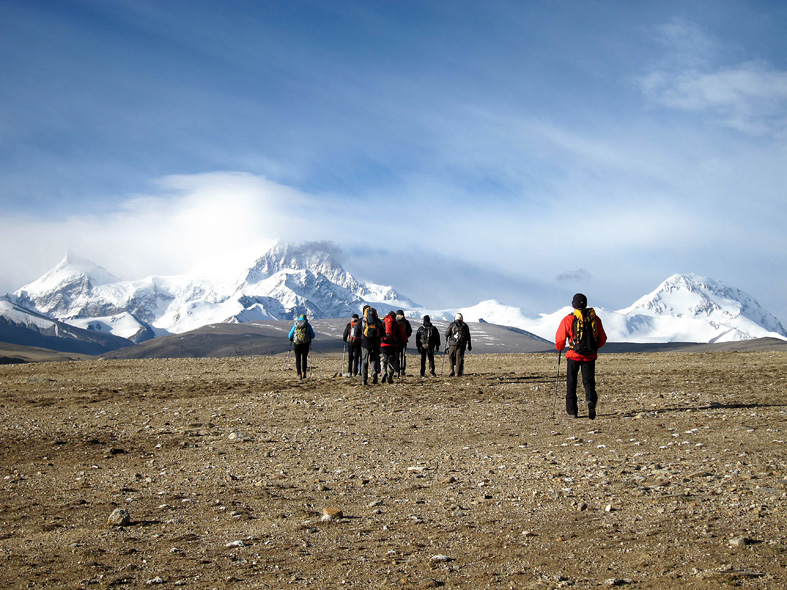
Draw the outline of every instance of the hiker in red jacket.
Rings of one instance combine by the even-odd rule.
[[[566,354],[567,373],[566,378],[566,410],[570,418],[577,418],[578,411],[577,398],[577,377],[581,369],[589,419],[596,419],[597,394],[595,384],[595,362],[597,358],[597,351],[608,341],[601,320],[595,313],[595,309],[587,307],[587,297],[579,292],[573,296],[572,304],[574,312],[564,317],[557,330],[555,340],[556,349],[560,352],[564,349],[568,340],[569,348]]]
[[[399,359],[400,348],[406,344],[407,338],[403,326],[396,321],[396,315],[392,310],[383,319],[383,330],[380,348],[382,360],[382,373],[383,371],[382,383],[394,383],[393,379],[395,374],[398,374],[400,370]]]

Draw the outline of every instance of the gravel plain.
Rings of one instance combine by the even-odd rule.
[[[312,378],[299,382],[286,355],[201,359],[92,360],[0,365],[0,588],[15,588],[515,588],[787,588],[787,397],[785,352],[601,354],[597,371],[599,400],[597,420],[565,418],[563,362],[558,383],[556,354],[469,354],[464,378],[419,378],[410,357],[410,375],[393,385],[366,386],[340,375],[340,354],[314,354]]]

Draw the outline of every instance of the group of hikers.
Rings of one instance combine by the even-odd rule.
[[[361,317],[354,313],[344,330],[343,337],[348,358],[347,369],[347,376],[361,376],[364,385],[368,385],[370,365],[373,385],[378,382],[378,375],[382,374],[382,383],[394,383],[394,377],[399,378],[406,370],[406,346],[413,333],[412,326],[402,310],[391,311],[381,319],[377,315],[376,309],[368,305],[363,308]],[[461,314],[456,314],[454,321],[449,326],[445,333],[446,343],[449,350],[451,369],[449,376],[461,376],[464,371],[464,350],[473,350],[469,329]],[[423,317],[423,325],[418,328],[415,337],[416,347],[420,356],[420,376],[424,377],[428,369],[430,375],[436,376],[434,354],[441,344],[440,331],[432,325],[429,315]]]
[[[381,374],[383,383],[393,384],[395,379],[406,373],[406,346],[414,331],[403,310],[391,311],[380,319],[375,308],[365,304],[361,315],[354,314],[344,329],[343,338],[347,355],[347,377],[361,376],[363,385],[368,385],[371,372],[372,384],[377,384]],[[577,392],[578,378],[581,371],[589,419],[595,419],[598,398],[595,386],[595,365],[598,349],[605,345],[607,339],[601,320],[592,308],[587,308],[587,296],[578,292],[572,299],[573,312],[565,316],[558,327],[555,339],[555,346],[559,354],[569,345],[566,354],[566,412],[570,418],[578,418]],[[464,375],[464,356],[466,351],[472,351],[470,330],[461,313],[457,313],[444,333],[447,355],[450,361],[450,378]],[[441,345],[441,333],[431,322],[430,316],[426,315],[415,336],[416,349],[420,355],[420,376],[424,377],[428,371],[431,376],[436,376],[434,355]],[[315,334],[305,315],[301,314],[294,323],[288,337],[294,350],[298,379],[307,377],[308,356]]]

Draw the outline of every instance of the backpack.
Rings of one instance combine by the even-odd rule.
[[[375,308],[369,307],[364,310],[364,323],[363,336],[369,339],[375,339],[379,337],[378,318],[377,313]]]
[[[595,312],[593,308],[588,308],[585,310],[575,310],[572,327],[573,336],[570,347],[576,353],[582,356],[587,356],[597,353],[598,349],[598,341],[597,337],[598,325],[596,318]]]
[[[396,317],[397,323],[402,326],[405,335],[408,339],[412,334],[412,328],[410,323],[404,315],[397,314]]]
[[[464,324],[460,324],[455,321],[452,324],[450,338],[456,346],[460,346],[463,342],[464,338],[464,330],[463,328]]]
[[[305,344],[310,342],[311,338],[309,331],[309,325],[307,320],[303,319],[300,319],[295,321],[295,328],[293,336],[293,344]]]
[[[398,345],[400,341],[399,325],[397,322],[395,316],[387,315],[383,318],[384,332],[382,342],[389,345]]]
[[[348,338],[348,342],[355,342],[359,340],[363,337],[362,327],[360,319],[350,321],[350,328]]]
[[[422,331],[421,342],[421,346],[426,349],[430,349],[431,347],[432,336],[434,327],[431,325],[424,325]]]

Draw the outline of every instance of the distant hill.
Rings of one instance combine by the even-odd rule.
[[[105,354],[105,358],[158,358],[213,357],[280,354],[287,352],[289,347],[287,336],[292,325],[291,321],[264,321],[239,324],[213,324],[182,334],[161,337],[127,348]],[[474,353],[521,353],[544,352],[551,350],[553,345],[545,340],[519,329],[483,323],[469,323]],[[342,336],[347,320],[312,320],[316,335],[311,349],[317,353],[327,352],[341,353],[344,347]],[[408,343],[408,354],[417,355],[414,334]],[[433,322],[443,332],[447,326],[446,322]],[[413,323],[413,330],[417,330],[418,324]]]

